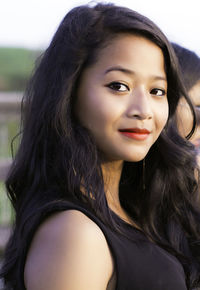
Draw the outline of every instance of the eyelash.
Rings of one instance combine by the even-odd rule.
[[[122,83],[118,82],[112,82],[106,86],[113,90],[119,92],[121,92],[130,91],[129,87],[126,85]],[[126,88],[124,90],[120,90],[119,88],[120,86],[124,86]],[[117,86],[118,86],[118,88],[114,87]]]
[[[125,84],[118,82],[112,82],[106,86],[113,90],[119,92],[131,91],[130,90],[130,88]],[[150,93],[159,97],[161,96],[165,96],[166,95],[166,91],[162,89],[156,88],[155,88],[151,90]],[[125,88],[124,90],[120,90],[119,87],[121,87],[124,86]],[[157,95],[156,93],[154,93],[156,90],[157,92],[159,91],[162,93]]]
[[[165,96],[166,95],[166,91],[162,89],[157,88],[153,88],[155,89],[152,89],[150,93],[153,94],[155,94],[152,92],[156,90],[156,91],[160,91],[162,93],[158,95],[156,93],[155,95],[159,97],[161,96]]]

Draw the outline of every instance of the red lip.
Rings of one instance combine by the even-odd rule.
[[[128,128],[124,129],[120,129],[119,132],[125,136],[136,140],[142,140],[140,141],[147,139],[150,133],[150,131],[146,129],[134,128]]]
[[[126,129],[121,129],[118,131],[123,132],[130,132],[144,134],[148,134],[151,132],[146,129],[134,128],[124,128]]]

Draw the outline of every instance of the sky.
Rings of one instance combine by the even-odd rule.
[[[0,46],[13,46],[38,49],[45,49],[48,45],[60,22],[67,12],[72,8],[81,4],[86,4],[90,1],[80,0],[0,0],[1,7],[0,12]],[[165,33],[169,40],[177,43],[189,49],[195,51],[200,57],[200,0],[112,0],[105,0],[102,2],[110,2],[125,6],[137,11],[153,20],[161,29]],[[90,2],[99,2],[98,0]]]

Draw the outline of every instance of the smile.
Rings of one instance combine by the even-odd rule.
[[[129,128],[125,129],[120,129],[119,132],[123,135],[129,138],[137,140],[142,141],[147,139],[150,133],[151,132],[146,129],[132,128]]]

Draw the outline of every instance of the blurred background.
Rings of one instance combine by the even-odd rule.
[[[1,1],[0,22],[0,255],[2,252],[10,232],[10,225],[14,218],[13,212],[5,193],[4,181],[10,164],[12,159],[11,148],[11,141],[15,135],[19,132],[20,120],[20,103],[28,80],[33,70],[35,61],[47,47],[60,22],[66,13],[72,8],[81,4],[87,4],[87,1],[65,0],[8,0]],[[170,0],[166,1],[162,0],[128,0],[124,1],[116,0],[111,2],[131,8],[145,15],[155,22],[160,27],[170,40],[194,51],[200,56],[200,19],[199,14],[200,0]],[[16,152],[18,142],[16,137],[13,147],[14,152]],[[99,1],[92,1],[91,3],[95,3]]]

